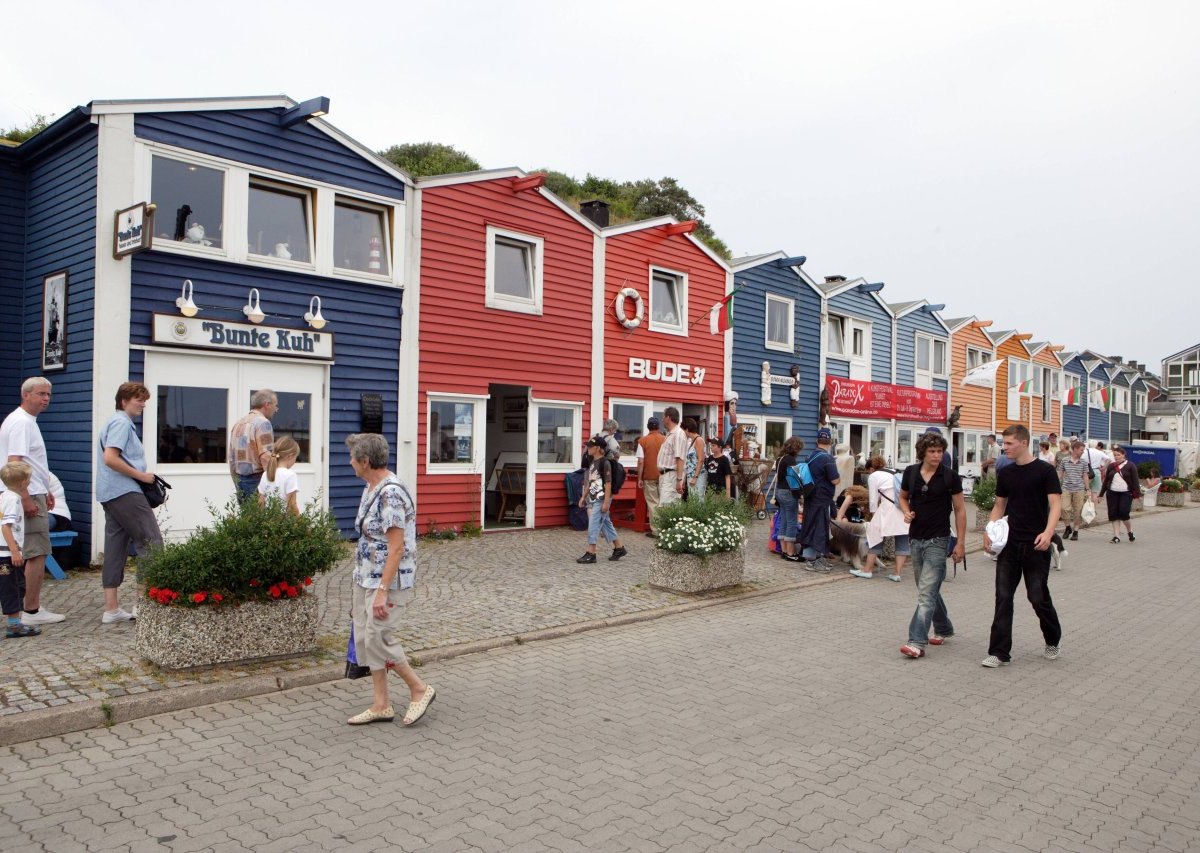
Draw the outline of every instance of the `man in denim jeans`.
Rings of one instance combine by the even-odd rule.
[[[918,603],[909,627],[909,641],[899,649],[903,655],[914,659],[924,657],[927,644],[940,645],[953,636],[954,630],[940,591],[945,574],[950,533],[949,516],[953,508],[958,540],[952,556],[956,563],[965,558],[966,514],[961,477],[943,464],[947,443],[942,434],[930,432],[919,437],[915,449],[919,463],[907,467],[902,478],[899,504],[909,528],[910,557],[918,592]],[[931,621],[935,634],[929,637]]]
[[[617,535],[610,515],[612,496],[612,467],[621,463],[607,458],[608,448],[607,436],[600,434],[588,441],[587,449],[591,462],[586,490],[579,500],[579,507],[588,507],[589,521],[587,551],[575,561],[580,564],[594,564],[597,560],[597,544],[600,536],[612,544],[613,550],[608,560],[616,562],[628,553]]]

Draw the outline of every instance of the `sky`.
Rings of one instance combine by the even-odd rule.
[[[495,2],[330,4],[311,1],[120,6],[61,0],[22,6],[0,52],[0,126],[24,125],[37,113],[59,115],[91,100],[277,94],[331,97],[329,122],[373,149],[422,140],[452,144],[488,167],[552,168],[580,177],[590,173],[620,180],[674,176],[706,207],[706,219],[737,256],[779,250],[809,258],[805,269],[819,280],[831,273],[885,282],[885,300],[945,303],[944,318],[972,315],[1061,345],[1142,361],[1157,373],[1162,358],[1200,341],[1190,255],[1200,218],[1200,4],[1185,0],[1013,2],[706,2]]]

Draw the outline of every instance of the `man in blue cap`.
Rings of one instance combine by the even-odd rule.
[[[816,489],[804,501],[803,522],[797,541],[797,546],[803,546],[802,554],[806,570],[823,573],[832,571],[833,566],[826,558],[829,552],[829,540],[831,511],[835,488],[840,483],[840,475],[832,452],[832,432],[823,426],[817,432],[817,447],[808,459],[808,465]]]

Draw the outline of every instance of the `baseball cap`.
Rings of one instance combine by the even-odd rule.
[[[820,428],[817,433],[817,441],[832,441],[832,433],[830,429],[826,428]]]
[[[659,429],[661,424],[659,418],[653,416],[648,419],[647,423],[647,427],[652,430]]]
[[[931,426],[925,430],[926,434],[933,434],[942,435],[941,429],[935,426]]]
[[[588,447],[607,448],[607,441],[605,437],[598,435],[591,437],[588,443]]]

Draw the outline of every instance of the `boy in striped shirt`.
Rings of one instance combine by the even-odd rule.
[[[32,467],[24,462],[17,461],[5,464],[0,470],[0,479],[7,489],[0,494],[0,564],[0,606],[7,620],[5,638],[20,638],[39,635],[42,630],[36,626],[22,624],[21,615],[24,592],[24,557],[22,551],[24,540],[25,518],[22,499],[28,497],[28,489],[32,476]]]

